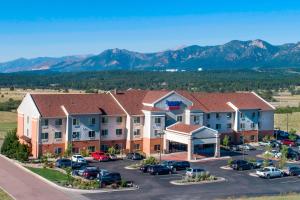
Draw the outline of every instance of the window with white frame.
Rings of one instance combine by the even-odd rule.
[[[241,123],[240,126],[241,129],[245,129],[245,123]]]
[[[140,136],[140,129],[134,129],[133,134],[135,136]]]
[[[116,129],[116,135],[122,135],[122,129]]]
[[[251,128],[254,129],[255,127],[255,123],[251,123]]]
[[[116,122],[118,123],[122,123],[122,117],[120,116],[118,117],[116,117]]]
[[[60,155],[62,152],[62,148],[58,147],[57,146],[54,150],[54,151],[56,155]]]
[[[95,131],[90,131],[88,132],[89,138],[95,138]]]
[[[133,123],[138,124],[140,123],[140,117],[133,117]]]
[[[96,118],[94,117],[92,117],[88,119],[89,123],[89,125],[95,125],[96,123]]]
[[[216,126],[215,126],[217,130],[221,129],[221,124],[216,124]]]
[[[229,120],[232,116],[232,113],[227,113],[226,115]]]
[[[72,138],[75,139],[79,139],[80,137],[80,132],[73,132],[72,134]]]
[[[220,113],[216,113],[216,118],[219,119],[220,117]]]
[[[49,120],[47,119],[43,119],[42,122],[42,126],[48,126],[49,122]]]
[[[105,136],[104,137],[108,135],[108,129],[102,129],[101,132],[101,136]]]
[[[73,125],[79,125],[80,122],[79,119],[73,118]]]
[[[227,129],[231,129],[232,128],[232,124],[230,123],[227,124]]]
[[[53,138],[57,139],[61,139],[62,137],[62,133],[60,132],[55,132],[55,137]]]
[[[245,114],[241,112],[240,115],[241,119],[245,119]]]
[[[45,133],[41,133],[41,139],[44,140],[48,140],[48,132],[43,132]]]
[[[199,123],[200,121],[200,117],[198,115],[194,115],[193,118],[194,123]]]
[[[177,117],[177,122],[182,122],[183,121],[183,117],[180,115],[178,116]]]
[[[159,117],[155,117],[155,124],[161,124],[161,118]]]
[[[104,123],[108,123],[108,117],[104,116],[101,118],[101,122]]]
[[[61,126],[62,124],[62,119],[55,119],[55,125],[57,126]]]

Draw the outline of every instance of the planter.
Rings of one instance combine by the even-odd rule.
[[[196,182],[182,182],[182,180],[176,180],[170,181],[171,184],[176,185],[189,185],[204,184],[215,183],[222,182],[226,181],[226,179],[222,177],[215,177],[218,179],[212,180],[207,180]]]

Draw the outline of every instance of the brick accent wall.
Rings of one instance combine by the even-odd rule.
[[[155,151],[155,145],[161,145],[161,147],[159,148],[163,149],[163,138],[151,138],[153,139],[147,138],[143,138],[143,152],[148,155],[155,153],[157,153],[157,151]]]
[[[73,141],[72,144],[72,148],[78,148],[79,152],[82,150],[87,150],[89,146],[93,146],[95,147],[95,151],[99,151],[100,150],[99,141],[99,140],[91,140],[87,141]]]
[[[65,147],[65,143],[57,143],[55,144],[46,144],[40,145],[40,151],[43,155],[47,153],[55,154],[55,149],[57,148],[61,148],[62,150],[62,154],[64,153]]]

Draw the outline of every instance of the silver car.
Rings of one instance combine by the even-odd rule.
[[[198,174],[202,172],[205,172],[205,170],[200,168],[188,168],[186,171],[186,175],[190,177],[194,177]]]

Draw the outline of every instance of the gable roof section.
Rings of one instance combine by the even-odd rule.
[[[144,90],[136,90],[133,89],[125,91],[115,93],[111,92],[111,96],[112,94],[114,97],[128,114],[131,115],[143,115],[142,108],[143,110],[143,105],[142,103],[144,98],[148,91]]]
[[[154,90],[152,91],[148,91],[144,98],[142,102],[148,104],[152,104],[156,102],[158,100],[162,98],[168,94],[172,92],[171,91],[165,90]]]
[[[176,123],[167,127],[166,130],[167,130],[183,133],[189,134],[198,129],[202,127],[199,125],[191,125],[185,124],[181,122],[177,122],[179,123]]]
[[[124,111],[121,109],[109,94],[103,94],[105,93],[101,94],[31,94],[34,101],[42,116],[43,117],[62,117],[66,116],[66,115],[61,106],[63,106],[69,114],[93,114],[116,115],[125,115]]]
[[[208,112],[232,112],[235,110],[226,103],[230,102],[239,109],[241,110],[246,109],[259,109],[264,111],[273,110],[275,109],[272,107],[266,102],[257,96],[253,93],[247,92],[244,92],[240,93],[193,93],[192,95],[203,105],[208,109]]]

